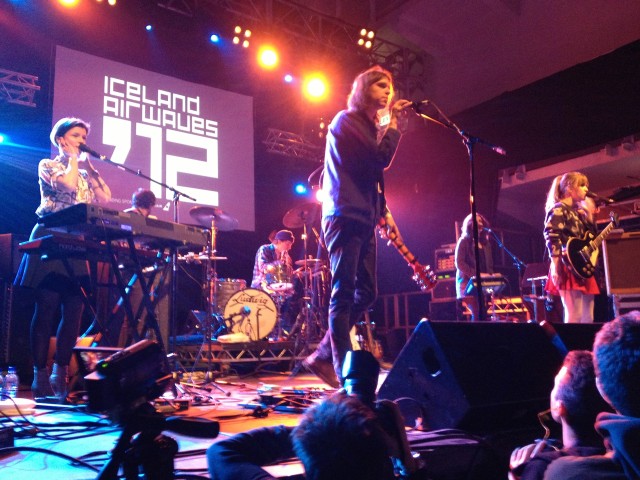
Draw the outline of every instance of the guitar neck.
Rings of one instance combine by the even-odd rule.
[[[387,235],[389,239],[395,248],[403,257],[409,264],[414,265],[418,260],[400,239],[396,233],[388,229],[387,230]],[[380,225],[383,229],[387,227],[387,223],[382,218],[380,221]]]
[[[615,223],[612,221],[605,227],[595,239],[590,242],[590,245],[593,250],[599,249],[601,245],[604,240],[615,227]]]

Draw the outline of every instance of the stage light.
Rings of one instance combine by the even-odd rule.
[[[213,43],[219,43],[220,41],[220,36],[214,33],[210,35],[209,40]]]
[[[248,48],[250,44],[249,40],[252,34],[251,30],[247,29],[244,29],[240,26],[235,26],[234,31],[233,44],[241,44],[244,48]]]
[[[316,201],[320,203],[320,204],[323,203],[325,196],[324,190],[318,186],[317,188],[314,188],[315,193],[315,197]]]
[[[358,45],[366,49],[370,49],[373,45],[373,42],[375,37],[375,33],[373,30],[369,30],[363,27],[360,31],[360,36],[357,42]]]
[[[307,192],[307,188],[305,184],[299,183],[295,185],[294,189],[296,194],[301,195],[305,195]]]
[[[305,79],[304,83],[303,92],[306,98],[312,101],[318,101],[322,100],[326,98],[327,92],[327,86],[326,81],[322,75],[318,74],[313,74]]]
[[[285,74],[283,78],[286,83],[292,83],[294,79],[294,77],[290,74]]]
[[[79,5],[79,0],[58,0],[58,3],[62,6],[66,8],[74,8]]]
[[[4,143],[7,138],[4,134],[0,133],[0,144]]]
[[[108,0],[107,4],[108,3],[111,6],[115,6],[117,2],[116,0]]]
[[[153,28],[151,24],[147,24],[145,27],[145,30],[148,31],[152,31]]]
[[[258,62],[261,67],[268,70],[272,70],[276,68],[278,64],[279,60],[277,51],[271,46],[265,45],[260,48],[258,54]]]

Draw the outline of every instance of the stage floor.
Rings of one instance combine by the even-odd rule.
[[[317,402],[334,392],[314,375],[302,371],[292,376],[290,371],[270,371],[277,363],[260,363],[256,369],[243,375],[233,374],[217,378],[214,385],[197,388],[190,386],[204,383],[204,371],[198,371],[185,374],[179,388],[192,397],[193,405],[186,410],[174,414],[219,421],[220,433],[216,438],[196,438],[168,431],[164,433],[177,441],[179,449],[174,462],[176,474],[186,473],[208,479],[205,450],[212,443],[238,433],[262,426],[281,425],[297,425],[302,409],[291,404]],[[87,413],[85,407],[48,407],[42,403],[32,408],[30,388],[22,385],[19,396],[25,406],[26,415],[2,416],[3,427],[14,427],[16,435],[14,443],[18,450],[0,455],[0,466],[2,477],[14,480],[31,480],[38,478],[75,480],[96,478],[99,470],[108,460],[107,454],[113,449],[122,432],[118,425],[107,422],[106,418]],[[270,467],[275,476],[286,477],[301,473],[301,464]],[[260,405],[260,401],[274,396],[278,402],[292,397],[293,402],[283,401],[283,405],[262,404],[267,416],[260,418],[254,412],[253,404]],[[86,462],[86,467],[73,460],[80,459]],[[386,371],[381,377],[381,382],[385,377]]]

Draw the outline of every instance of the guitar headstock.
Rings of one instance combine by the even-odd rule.
[[[425,266],[416,261],[410,265],[414,272],[412,279],[415,281],[422,291],[426,292],[432,289],[436,286],[437,282],[437,275],[432,271],[430,266],[428,265]]]
[[[611,224],[612,222],[616,228],[617,227],[618,227],[619,220],[619,216],[618,213],[612,210],[609,214]]]

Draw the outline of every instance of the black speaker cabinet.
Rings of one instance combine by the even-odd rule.
[[[426,429],[460,428],[480,432],[533,425],[537,420],[537,413],[549,408],[549,394],[553,386],[553,380],[562,362],[562,355],[538,324],[489,322],[483,323],[433,322],[422,319],[401,352],[378,393],[379,398],[397,401],[408,425],[413,426],[421,422]]]
[[[602,323],[580,324],[566,324],[562,323],[558,324],[554,323],[552,325],[567,351],[572,350],[592,350],[593,343],[596,333],[599,331],[603,324]]]

